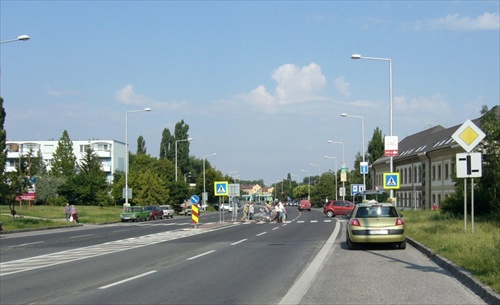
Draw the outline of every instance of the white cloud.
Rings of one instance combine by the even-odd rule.
[[[143,96],[139,94],[136,93],[132,85],[130,84],[129,84],[124,87],[116,92],[115,96],[117,101],[120,103],[128,105],[136,105],[141,106],[147,103],[148,100]]]
[[[65,89],[61,90],[57,90],[50,87],[47,87],[47,89],[46,94],[50,96],[77,96],[81,97],[83,95],[81,92],[74,90]]]
[[[245,101],[258,107],[261,111],[274,112],[278,106],[283,105],[316,101],[325,99],[320,94],[322,90],[326,85],[326,78],[322,73],[319,65],[312,63],[308,65],[300,68],[292,64],[285,64],[276,69],[272,75],[272,77],[277,83],[274,94],[267,91],[264,85],[260,85],[249,93],[241,95],[241,98]]]
[[[341,77],[337,77],[334,81],[334,85],[337,90],[344,96],[350,96],[351,94],[349,90],[350,84],[349,82],[345,81],[345,79],[342,75]]]
[[[497,13],[490,13],[486,12],[481,15],[476,17],[461,16],[457,13],[448,15],[442,18],[424,21],[417,22],[415,25],[416,28],[424,27],[429,29],[433,29],[456,30],[464,30],[468,31],[477,30],[496,30],[500,29],[500,15]]]

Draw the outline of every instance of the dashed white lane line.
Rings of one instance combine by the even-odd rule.
[[[105,289],[121,284],[138,278],[146,276],[153,273],[157,272],[158,271],[154,270],[152,271],[151,271],[138,275],[135,276],[127,279],[110,284],[109,284],[105,286],[99,287],[99,289]]]

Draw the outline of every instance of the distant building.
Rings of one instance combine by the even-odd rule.
[[[79,165],[83,158],[88,147],[92,148],[95,153],[99,156],[101,163],[101,168],[106,174],[107,181],[112,183],[114,173],[119,170],[125,172],[125,155],[126,151],[124,142],[112,140],[85,140],[83,141],[72,141],[73,145],[73,152]],[[21,156],[26,157],[32,151],[35,157],[40,150],[44,162],[48,171],[50,171],[53,159],[53,155],[57,148],[59,141],[6,141],[7,158],[6,161],[6,172],[16,171]]]

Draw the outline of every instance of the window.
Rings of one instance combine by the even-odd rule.
[[[414,176],[413,180],[415,183],[420,182],[418,178],[416,177],[418,177],[417,172],[417,168],[415,165],[413,168],[413,172]]]
[[[440,176],[442,175],[441,170],[441,165],[438,165],[437,168],[437,179],[440,180],[441,180],[442,177]]]
[[[449,163],[446,163],[445,165],[444,172],[444,176],[445,180],[448,180],[449,178]]]
[[[432,176],[432,179],[433,181],[436,180],[436,167],[434,164],[432,167],[432,174],[431,172]]]
[[[87,150],[88,149],[90,148],[90,145],[80,145],[80,153],[85,153]]]

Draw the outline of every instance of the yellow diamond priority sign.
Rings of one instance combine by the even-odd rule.
[[[484,132],[471,121],[467,120],[464,124],[462,124],[452,136],[452,137],[466,152],[470,152],[483,140],[485,136]]]

